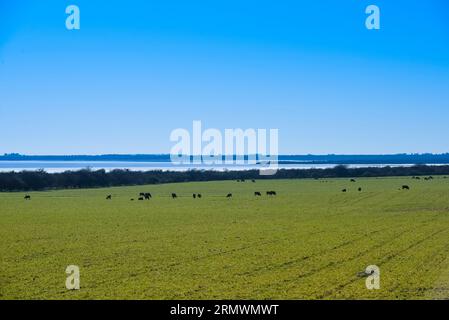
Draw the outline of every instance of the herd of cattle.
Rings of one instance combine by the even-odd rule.
[[[146,200],[150,200],[152,197],[151,193],[140,193],[138,199],[140,201]],[[192,194],[193,199],[200,199],[202,198],[202,194],[198,193],[193,193],[195,194]],[[278,194],[274,191],[268,191],[267,190],[266,195],[270,196],[274,196]],[[178,198],[178,195],[175,193],[171,193],[171,198],[174,199]],[[253,193],[256,196],[262,196],[262,193],[257,191]],[[225,198],[231,198],[233,197],[233,193],[228,193]],[[107,195],[105,200],[110,200],[112,199],[112,195]],[[133,201],[136,199],[132,198],[129,200]]]
[[[146,200],[150,200],[152,197],[151,193],[147,192],[141,192],[137,199],[140,201]],[[203,194],[198,193],[191,194],[194,199],[201,199]],[[276,196],[277,194],[276,192],[271,190],[272,191],[266,191],[266,196]],[[402,185],[401,190],[410,190],[410,187],[407,185]],[[262,196],[262,193],[258,191],[254,192],[254,196],[258,197]],[[178,198],[177,193],[171,193],[171,198],[174,199]],[[27,194],[24,197],[25,200],[31,200],[31,196]],[[232,198],[234,194],[228,193],[225,198]],[[433,180],[432,176],[422,178],[422,179],[426,180]],[[112,200],[112,195],[107,195],[105,200]],[[347,188],[341,190],[344,194],[350,190]],[[412,176],[412,179],[420,180],[421,177]],[[358,187],[356,191],[360,192],[362,191],[362,187]],[[242,178],[241,180],[237,180],[237,182],[246,182]],[[356,182],[356,179],[350,179],[350,182]],[[129,200],[133,201],[136,199],[132,198]],[[255,182],[255,179],[250,181]]]

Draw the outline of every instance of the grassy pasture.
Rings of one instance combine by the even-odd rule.
[[[449,298],[449,179],[437,178],[431,181],[416,180],[406,177],[357,179],[353,184],[348,179],[248,181],[243,183],[232,181],[186,183],[101,189],[69,190],[30,193],[31,201],[23,200],[24,193],[0,193],[0,299],[238,299],[412,299]],[[356,274],[372,263],[381,269],[381,290],[366,290],[364,278],[358,278]],[[79,265],[81,274],[81,291],[68,291],[65,287],[65,268],[70,264]],[[149,201],[129,201],[141,192],[151,192],[154,198]],[[268,190],[275,190],[278,195],[270,198],[264,194]],[[192,193],[202,193],[203,199],[192,199]],[[404,184],[410,185],[411,191],[398,190]],[[175,191],[180,198],[173,200],[168,196]],[[262,197],[254,197],[254,191],[264,192]],[[111,201],[104,200],[107,194],[114,195]],[[231,191],[233,199],[224,198]],[[346,194],[340,191],[344,188],[350,189]]]

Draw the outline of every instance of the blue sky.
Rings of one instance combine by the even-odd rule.
[[[191,128],[193,120],[201,120],[204,128],[279,128],[279,152],[285,154],[326,153],[351,154],[449,151],[449,3],[444,0],[389,1],[383,0],[348,0],[280,1],[246,0],[100,1],[76,0],[18,1],[0,0],[0,153],[53,154],[168,153],[173,145],[168,136],[176,128]],[[81,13],[81,30],[68,31],[65,27],[65,7],[71,4],[79,5]],[[381,30],[365,29],[365,8],[371,4],[379,5],[381,12]]]

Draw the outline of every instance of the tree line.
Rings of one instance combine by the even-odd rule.
[[[185,171],[164,171],[160,170],[146,171],[114,170],[110,171],[85,169],[76,171],[67,171],[59,173],[48,173],[43,170],[14,172],[0,172],[0,191],[36,191],[58,189],[96,188],[101,187],[125,186],[200,181],[271,179],[308,179],[373,177],[404,176],[418,176],[449,175],[449,165],[434,166],[418,165],[407,167],[381,167],[349,168],[343,165],[339,165],[332,168],[318,169],[280,169],[273,175],[260,175],[258,170],[234,171],[193,170]]]

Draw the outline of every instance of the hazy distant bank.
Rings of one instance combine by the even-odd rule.
[[[259,164],[217,164],[213,165],[203,164],[187,164],[177,165],[172,163],[169,154],[103,155],[34,155],[6,154],[0,157],[0,172],[43,170],[50,173],[63,172],[69,170],[74,171],[89,168],[93,170],[104,170],[109,171],[118,169],[136,171],[143,171],[158,170],[167,171],[208,170],[222,171],[231,170],[257,170],[263,167]],[[389,166],[403,166],[407,167],[415,165],[444,165],[449,164],[449,153],[443,154],[402,154],[380,155],[278,155],[278,169],[323,169],[332,168],[338,165],[345,165],[351,168],[380,167]]]

